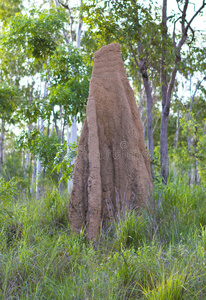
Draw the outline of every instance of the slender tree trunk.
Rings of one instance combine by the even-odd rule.
[[[40,160],[41,159],[37,158],[36,167],[36,199],[39,200],[40,196],[40,185],[39,187],[40,181],[41,169],[41,165]]]
[[[69,146],[70,142],[70,137],[69,126],[67,123],[67,154],[69,157],[70,150]],[[70,193],[72,189],[72,180],[70,179],[68,179],[67,184],[69,194]]]
[[[60,106],[60,130],[61,140],[61,144],[65,143],[64,142],[64,127],[63,123],[62,110],[62,106]],[[62,177],[62,167],[61,167],[59,172],[58,175],[58,181],[60,182],[59,185],[59,192],[62,193],[63,191],[63,181],[61,181]]]
[[[199,176],[198,175],[198,167],[197,169],[198,164],[196,156],[197,152],[197,142],[198,144],[197,135],[198,128],[196,125],[195,129],[195,133],[194,144],[194,149],[195,161],[194,165],[195,179],[195,185],[196,185],[198,184],[198,180]]]
[[[168,54],[166,49],[167,45],[167,0],[163,0],[162,15],[162,47],[161,70],[161,85],[162,107],[161,127],[160,132],[160,149],[161,171],[162,182],[166,185],[167,183],[169,172],[169,167],[168,144],[168,126],[170,107],[171,100],[173,88],[174,88],[175,80],[177,72],[177,65],[181,59],[180,54],[180,49],[177,49],[176,53],[176,57],[170,80],[168,85],[167,72],[167,68],[165,60],[166,55]]]
[[[174,140],[174,147],[177,148],[179,139],[179,127],[180,129],[179,122],[179,109],[177,109],[177,117],[176,126],[176,130]]]
[[[167,113],[162,113],[161,125],[160,136],[160,146],[161,164],[161,174],[163,181],[164,184],[167,184],[168,175],[169,171],[169,167],[168,148],[168,129],[169,111],[168,113],[166,112]]]
[[[76,45],[79,50],[81,46],[81,35],[83,23],[82,21],[82,17],[80,14],[79,19],[77,31],[76,40]],[[82,3],[82,0],[80,0],[80,7]]]
[[[81,35],[83,23],[82,20],[82,16],[80,15],[77,29],[76,40],[76,45],[79,50],[80,50],[81,44]],[[73,117],[73,119],[71,129],[71,143],[76,142],[77,142],[77,121],[76,117]],[[82,0],[80,2],[80,6],[82,2]]]
[[[29,168],[30,158],[30,153],[28,149],[26,152],[26,155],[24,167],[24,175],[26,179],[28,168]],[[30,91],[30,95],[29,102],[31,104],[33,100],[33,94],[34,86],[35,82],[33,81],[31,85]],[[28,132],[27,130],[28,134],[28,138],[30,135],[30,133],[32,129],[32,124],[29,124],[27,128]]]
[[[147,70],[144,67],[144,61],[143,63],[140,59],[139,61],[139,65],[143,80],[145,90],[147,99],[147,131],[149,146],[149,150],[151,155],[153,156],[154,152],[153,139],[153,134],[152,129],[153,121],[152,114],[153,100],[152,95],[151,82],[150,82]]]
[[[177,109],[177,117],[176,126],[176,130],[174,140],[174,148],[177,148],[179,139],[179,127],[180,129],[179,122],[179,109]],[[174,175],[174,180],[176,183],[176,179],[177,175],[176,172],[176,167],[174,163],[173,167]]]
[[[36,176],[36,160],[34,159],[32,159],[33,163],[32,164],[32,177],[31,181],[30,190],[31,195],[35,194],[34,193],[34,187]]]
[[[41,164],[39,156],[37,159],[36,168],[36,199],[38,200],[40,197],[40,185],[39,187],[40,182],[41,170]],[[38,122],[38,124],[39,122],[38,127],[40,127],[40,133],[44,132],[43,131],[43,119],[39,119]]]
[[[168,88],[167,79],[167,74],[165,61],[166,51],[167,29],[167,0],[163,0],[162,13],[162,40],[163,48],[162,46],[161,68],[161,84],[162,106],[162,116],[161,121],[160,140],[160,144],[161,166],[161,174],[163,181],[164,184],[168,183],[167,182],[169,169],[168,148],[168,128],[169,112],[169,108],[167,100],[169,100],[169,104],[171,99],[167,99],[167,92]]]
[[[186,20],[189,0],[182,1],[183,6],[184,7],[180,8],[179,1],[176,1],[179,9],[181,13],[181,15],[174,24],[173,35],[173,45],[175,52],[176,57],[175,60],[174,65],[168,86],[167,85],[167,67],[165,63],[165,57],[168,55],[167,50],[167,0],[163,0],[162,11],[162,51],[161,68],[162,106],[161,135],[160,133],[161,161],[161,174],[163,179],[163,183],[167,185],[167,181],[169,172],[168,146],[168,138],[167,134],[168,128],[168,120],[170,107],[171,97],[174,86],[177,70],[179,67],[179,63],[181,60],[181,50],[187,39],[189,29],[192,33],[194,38],[194,31],[191,27],[192,23],[199,13],[203,10],[206,5],[206,1],[202,1],[200,8],[196,10],[188,22],[187,18]],[[180,19],[181,29],[181,35],[177,44],[176,39],[176,22]]]
[[[77,118],[73,117],[73,122],[71,128],[71,143],[77,142],[77,124],[76,119]]]
[[[5,124],[4,119],[1,119],[1,128],[0,143],[0,173],[2,168],[2,167],[4,159],[4,147],[5,131]]]
[[[76,117],[73,117],[71,128],[71,136],[70,143],[78,142],[77,141],[77,122]],[[80,16],[79,19],[77,30],[76,41],[76,45],[79,50],[81,46],[81,32],[83,23],[82,20],[82,16]],[[70,194],[72,187],[72,179],[69,179],[68,182],[68,190]],[[69,132],[67,128],[67,138],[69,141]],[[82,0],[80,2],[80,6],[82,2]]]
[[[68,150],[68,156],[69,154],[69,144],[72,143],[77,142],[77,123],[75,117],[73,117],[73,120],[71,128],[71,134],[69,139],[69,128],[67,128],[67,134]],[[71,192],[72,188],[72,179],[68,179],[68,189],[69,193]],[[74,162],[75,161],[71,162],[74,163]]]
[[[55,4],[57,8],[57,10],[60,4],[68,11],[70,20],[70,32],[71,40],[73,43],[73,17],[71,13],[71,9],[70,9],[69,5],[66,5],[61,2],[60,2],[57,0],[55,0]],[[82,20],[82,16],[80,15],[77,29],[76,40],[76,45],[80,50],[81,42],[81,32],[83,23]],[[73,142],[77,142],[77,122],[76,117],[73,117],[71,128],[71,143]],[[64,26],[62,23],[63,32],[64,32],[65,41],[68,45],[69,41],[69,38],[64,28]],[[68,190],[70,190],[72,184],[71,183],[69,179],[68,181]],[[67,142],[69,139],[69,131],[67,127]],[[82,2],[82,1],[83,0],[80,0],[80,6]],[[73,71],[75,71],[74,69]],[[69,150],[69,147],[68,148]]]
[[[151,83],[150,83],[147,71],[146,72],[146,76],[141,76],[143,77],[143,81],[147,98],[147,133],[148,137],[149,149],[150,154],[152,157],[152,159],[154,155],[154,151],[153,134],[153,129],[152,131],[153,123],[152,113],[153,101],[152,94]],[[151,168],[153,179],[154,177],[154,167],[151,163]]]
[[[195,96],[203,81],[206,80],[206,75],[202,80],[197,83],[194,93],[191,96],[190,106],[188,116],[188,120],[190,123],[191,119],[191,115],[194,101],[195,97]],[[198,179],[198,173],[197,164],[197,160],[195,157],[195,183],[197,183]],[[192,142],[192,138],[189,134],[188,139],[188,154],[190,155],[191,146]],[[188,172],[188,176],[189,186],[192,182],[191,181],[191,170],[189,170]],[[195,146],[195,152],[196,150],[197,142],[195,137],[195,142],[194,140]],[[190,83],[190,91],[191,89],[191,81]]]
[[[142,77],[146,95],[147,101],[147,132],[149,148],[149,151],[152,157],[154,156],[154,150],[153,133],[152,126],[153,128],[153,123],[152,112],[153,102],[152,91],[151,82],[150,82],[146,64],[145,60],[141,59],[143,51],[141,43],[139,42],[138,44],[139,60],[138,62],[132,46],[130,43],[130,48],[132,52],[136,65],[139,67]],[[153,178],[154,178],[154,167],[151,163],[151,170]]]
[[[24,166],[24,176],[26,179],[28,168],[29,168],[30,160],[30,153],[28,149],[26,152],[26,156]],[[30,136],[30,133],[32,129],[32,124],[31,124],[29,125],[28,126],[28,136]]]

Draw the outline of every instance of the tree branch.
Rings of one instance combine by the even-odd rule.
[[[176,0],[178,8],[181,13],[183,12],[181,8],[180,9],[179,0]]]
[[[190,25],[189,28],[191,30],[192,34],[192,39],[189,43],[188,41],[188,44],[191,44],[194,40],[195,33],[192,27]],[[188,24],[187,20],[186,23]]]
[[[203,2],[201,6],[196,12],[190,20],[187,25],[185,29],[185,34],[187,34],[187,32],[191,24],[195,18],[201,11],[206,5],[205,0],[203,0]]]
[[[191,26],[191,24],[196,17],[202,10],[206,5],[205,0],[203,0],[201,7],[197,10],[190,20],[189,23],[186,19],[186,13],[188,6],[189,1],[187,0],[186,0],[183,11],[182,12],[182,17],[181,15],[182,21],[182,35],[180,40],[177,46],[176,45],[176,49],[179,49],[179,51],[185,42],[187,38],[187,33],[189,29],[191,30],[192,34],[192,39],[191,43],[194,39],[194,31]],[[187,23],[187,25],[185,28],[185,23]],[[182,10],[179,7],[180,11]],[[174,37],[174,33],[173,31],[173,35]],[[174,46],[174,43],[173,44]]]
[[[185,30],[185,26],[186,14],[188,6],[189,0],[186,0],[184,6],[182,13],[182,18],[181,16],[182,20],[182,34],[184,34]]]
[[[73,18],[70,7],[68,6],[70,5],[67,5],[58,0],[54,0],[56,1],[56,4],[57,8],[59,4],[63,6],[64,8],[68,10],[69,14],[70,22],[70,33],[72,41],[73,41],[72,36],[72,32]],[[69,39],[68,37],[65,29],[63,25],[63,31],[66,43],[69,44]]]
[[[59,5],[60,4],[65,8],[70,11],[70,10],[69,6],[63,3],[58,0]]]
[[[177,48],[176,41],[175,42],[176,32],[175,34],[176,28],[176,23],[181,19],[181,15],[174,23],[173,32],[173,45],[175,49]]]
[[[206,75],[202,80],[198,82],[195,90],[193,96],[192,94],[190,105],[190,109],[189,113],[191,113],[194,100],[195,96],[203,81],[206,80]]]
[[[138,68],[139,66],[139,64],[137,60],[136,56],[134,52],[134,50],[131,43],[129,43],[130,48],[134,59],[137,66]]]
[[[170,101],[172,93],[172,92],[174,85],[177,72],[177,66],[175,63],[175,66],[172,72],[172,75],[169,83],[167,92],[166,103],[164,109],[164,110],[168,110],[170,107]]]

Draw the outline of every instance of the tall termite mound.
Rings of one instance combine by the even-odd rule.
[[[127,206],[137,209],[145,205],[149,196],[153,186],[150,168],[150,157],[145,147],[142,125],[134,95],[129,83],[121,56],[120,47],[118,43],[114,43],[103,47],[94,54],[94,62],[87,106],[87,116],[81,134],[78,146],[77,156],[74,168],[73,181],[73,187],[70,198],[69,207],[69,217],[72,230],[80,231],[82,227],[86,226],[86,231],[88,239],[94,239],[98,236],[101,222],[104,225],[122,209]]]

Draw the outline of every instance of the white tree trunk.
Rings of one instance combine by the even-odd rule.
[[[71,137],[70,142],[72,143],[77,142],[77,124],[76,117],[73,117],[73,120],[71,128]]]
[[[76,117],[73,117],[73,119],[71,127],[71,134],[70,143],[72,143],[76,142],[77,144],[77,122]],[[82,23],[82,18],[80,15],[77,29],[76,40],[76,45],[79,50],[81,46],[81,34],[83,22]],[[71,192],[72,188],[72,179],[69,179],[68,182],[68,189],[69,193]],[[67,127],[67,140],[69,146],[69,130]],[[82,2],[82,0],[80,2],[80,6]],[[69,148],[68,146],[68,150],[69,152]],[[74,164],[74,161],[73,162]]]
[[[34,193],[34,187],[36,176],[36,162],[34,158],[33,160],[33,164],[32,162],[33,167],[32,172],[32,177],[31,181],[30,190],[31,195],[35,194]]]
[[[67,123],[67,154],[69,157],[70,150],[69,146],[70,142],[70,139],[69,134],[70,136],[69,131],[69,126]],[[70,193],[72,189],[72,180],[70,179],[68,179],[67,184],[68,188],[68,192]]]
[[[36,199],[38,200],[40,197],[40,189],[39,185],[40,181],[41,169],[41,164],[39,156],[37,159],[36,168]],[[38,127],[40,127],[40,133],[44,132],[43,131],[43,119],[39,119],[38,122]]]
[[[65,143],[64,142],[64,123],[62,113],[62,108],[60,105],[60,130],[61,144]],[[63,181],[61,181],[62,177],[62,167],[61,167],[59,172],[58,175],[58,181],[60,182],[59,185],[59,192],[62,193],[63,191]]]
[[[69,127],[67,127],[67,135],[68,151],[68,156],[69,154],[69,144],[72,143],[76,142],[77,144],[77,122],[75,117],[73,117],[73,120],[71,128],[71,135],[69,139]],[[72,188],[72,179],[69,179],[68,182],[68,189],[69,193],[71,192]],[[74,162],[75,161],[71,162],[74,163]]]
[[[80,14],[79,19],[77,30],[76,39],[76,45],[79,50],[81,46],[81,33],[83,24],[82,20],[82,16]],[[82,0],[80,0],[80,7],[82,3]]]
[[[26,178],[28,167],[29,167],[30,159],[30,153],[28,149],[26,152],[26,157],[24,163],[24,175]],[[30,136],[30,133],[32,128],[32,124],[31,124],[29,125],[28,126],[28,136]]]

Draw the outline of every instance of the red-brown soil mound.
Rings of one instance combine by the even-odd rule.
[[[121,56],[120,47],[118,43],[114,43],[103,47],[94,54],[94,63],[92,76],[90,86],[87,108],[87,117],[84,123],[79,142],[73,177],[73,187],[70,198],[69,207],[69,217],[72,230],[80,231],[82,227],[86,225],[86,231],[89,239],[94,239],[98,236],[101,222],[104,224],[117,214],[126,205],[137,209],[145,205],[147,201],[153,186],[150,168],[150,157],[145,147],[142,125],[134,95],[129,83]]]

